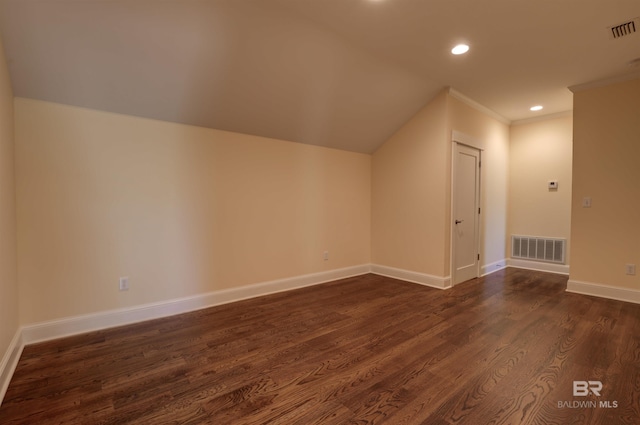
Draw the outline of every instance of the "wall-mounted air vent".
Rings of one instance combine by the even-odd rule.
[[[547,238],[527,236],[522,236],[512,235],[512,248],[511,257],[514,258],[565,264],[566,239],[556,238]]]
[[[629,21],[609,28],[611,38],[615,39],[626,36],[636,33],[640,26],[640,18],[636,18]]]

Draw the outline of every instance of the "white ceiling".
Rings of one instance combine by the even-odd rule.
[[[640,56],[640,32],[614,41],[606,28],[640,16],[640,0],[131,0],[1,0],[0,5],[0,26],[15,95],[102,110],[362,152],[372,152],[438,92],[448,85],[510,120],[526,119],[536,115],[528,110],[534,103],[546,106],[538,115],[561,112],[573,108],[569,86],[639,71],[626,64]],[[472,45],[470,53],[455,57],[448,51],[460,40]]]

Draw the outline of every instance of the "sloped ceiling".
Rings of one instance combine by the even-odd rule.
[[[640,56],[640,33],[613,41],[606,28],[640,15],[639,0],[133,0],[3,0],[0,4],[0,26],[15,95],[90,108],[367,153],[372,152],[445,86],[450,86],[512,121],[532,117],[529,106],[542,103],[546,114],[572,109],[572,98],[568,86],[639,71],[627,64]],[[471,52],[461,57],[450,55],[451,47],[461,40],[471,45]]]

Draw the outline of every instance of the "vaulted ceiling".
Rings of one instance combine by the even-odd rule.
[[[640,57],[640,33],[613,39],[608,28],[640,16],[640,0],[164,0],[1,0],[0,5],[0,26],[15,95],[29,98],[361,152],[372,152],[442,89],[448,85],[511,121],[572,109],[572,96],[567,87],[595,80],[640,72],[628,63]],[[472,46],[467,55],[453,56],[449,50],[460,41]],[[528,108],[537,103],[545,106],[544,110],[533,114]]]

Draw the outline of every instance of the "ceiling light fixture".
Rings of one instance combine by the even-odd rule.
[[[536,112],[534,111],[539,111],[543,109],[543,106],[539,105],[535,105],[537,106],[532,106],[530,109],[530,110]]]
[[[465,44],[457,44],[451,51],[451,53],[455,55],[460,55],[465,53],[468,52],[469,48],[469,46]]]

